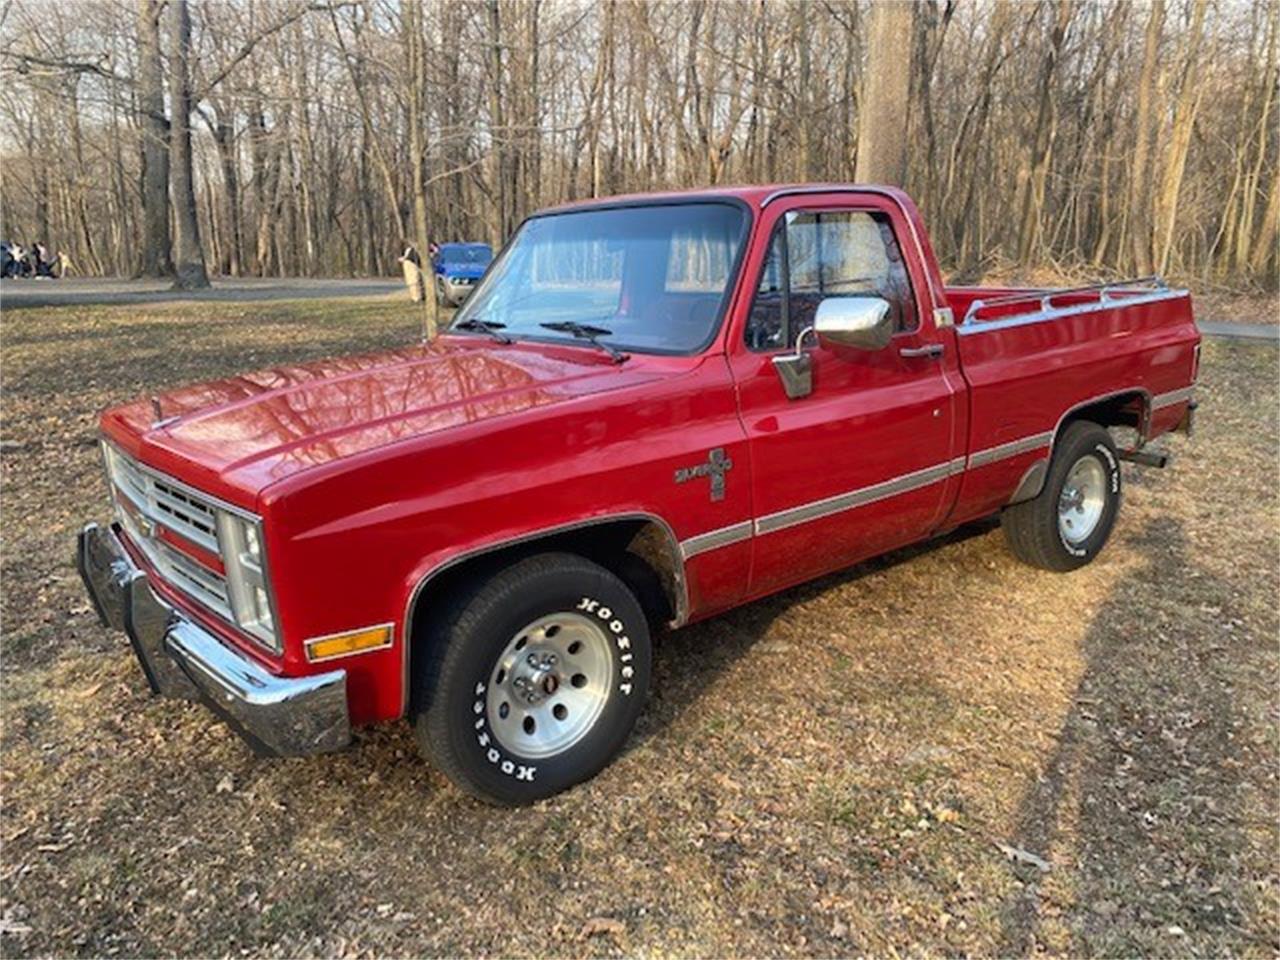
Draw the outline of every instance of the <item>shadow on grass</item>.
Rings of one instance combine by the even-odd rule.
[[[694,705],[714,686],[716,678],[770,633],[775,622],[793,608],[833,591],[950,546],[990,533],[999,526],[999,518],[993,517],[968,523],[939,536],[898,549],[750,603],[684,629],[660,635],[656,643],[653,693],[636,735],[629,740],[628,750],[656,735]],[[974,580],[983,578],[979,571],[973,571]]]
[[[1083,644],[1086,666],[1057,739],[1058,745],[1021,803],[1009,844],[1053,861],[1053,875],[1043,875],[1033,866],[1017,866],[1021,884],[1002,909],[1000,956],[1024,956],[1038,952],[1047,917],[1061,918],[1062,904],[1057,889],[1047,897],[1043,886],[1060,878],[1072,888],[1071,953],[1082,955],[1144,955],[1154,951],[1194,954],[1193,943],[1207,937],[1206,948],[1221,938],[1235,940],[1253,911],[1227,891],[1242,888],[1232,866],[1246,846],[1239,795],[1246,765],[1232,736],[1242,714],[1207,636],[1219,626],[1220,613],[1205,627],[1186,615],[1186,597],[1152,597],[1151,582],[1192,563],[1181,521],[1163,518],[1152,521],[1133,542],[1147,563],[1118,583],[1095,617]],[[1199,596],[1230,597],[1229,586],[1201,579]]]

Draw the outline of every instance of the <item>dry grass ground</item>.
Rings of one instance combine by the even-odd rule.
[[[1278,615],[1280,504],[1277,355],[1272,345],[1207,344],[1198,436],[1171,440],[1172,470],[1127,474],[1126,503],[1112,544],[1095,565],[1065,577],[1017,565],[992,527],[969,530],[803,587],[664,638],[651,703],[623,757],[594,782],[526,811],[498,811],[464,799],[419,758],[404,724],[361,732],[351,752],[305,761],[260,762],[202,707],[149,699],[124,639],[97,626],[69,559],[78,524],[107,514],[95,443],[94,409],[158,387],[285,361],[405,341],[416,327],[403,303],[335,303],[74,308],[5,312],[3,323],[3,789],[0,950],[5,955],[313,955],[457,954],[544,955],[1055,954],[1273,956],[1280,950]]]

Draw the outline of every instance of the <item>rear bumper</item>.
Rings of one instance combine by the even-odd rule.
[[[155,594],[146,576],[122,546],[114,528],[90,524],[79,533],[76,564],[101,622],[125,633],[153,692],[163,696],[203,701],[243,737],[259,754],[269,756],[300,756],[339,750],[350,742],[350,723],[347,703],[345,670],[297,678],[277,677],[226,644]]]

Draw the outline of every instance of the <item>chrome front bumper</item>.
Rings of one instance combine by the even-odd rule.
[[[263,756],[301,756],[342,749],[351,739],[344,670],[297,678],[278,677],[227,645],[156,595],[146,576],[121,545],[115,528],[89,524],[78,534],[77,567],[102,624],[125,632],[152,691],[163,696],[204,701]]]
[[[446,277],[442,282],[446,299],[456,306],[460,306],[468,297],[475,288],[475,281],[459,283]]]

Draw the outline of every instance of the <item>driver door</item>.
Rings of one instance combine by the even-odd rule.
[[[914,289],[911,276],[921,276],[917,250],[906,260],[900,238],[908,237],[899,209],[877,197],[804,196],[765,212],[774,217],[768,246],[756,264],[755,296],[730,346],[730,361],[739,391],[740,413],[750,446],[753,511],[756,520],[750,593],[761,594],[802,581],[928,535],[941,522],[963,466],[962,438],[957,436],[958,373],[950,330],[934,330],[928,293]],[[812,390],[805,396],[789,397],[772,358],[795,352],[796,341],[826,297],[877,296],[886,299],[895,331],[887,347],[873,351],[818,342],[811,332],[804,341],[811,360]]]

